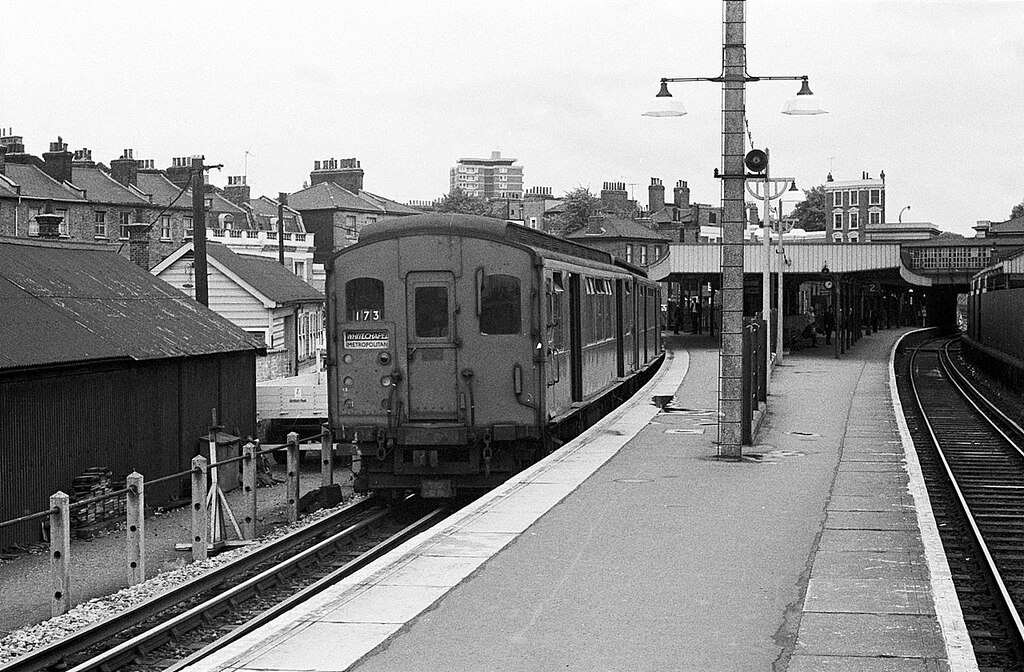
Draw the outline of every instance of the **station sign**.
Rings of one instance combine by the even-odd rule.
[[[389,334],[387,330],[345,330],[343,337],[343,349],[387,349],[389,346]]]

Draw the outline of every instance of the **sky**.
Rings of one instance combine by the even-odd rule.
[[[194,2],[0,0],[0,126],[24,137],[27,151],[40,156],[60,134],[71,150],[87,147],[107,165],[125,148],[166,168],[173,157],[204,154],[208,164],[225,164],[210,180],[223,187],[229,176],[245,174],[254,196],[301,189],[317,159],[356,158],[362,163],[365,190],[400,201],[431,200],[447,193],[449,170],[461,157],[513,156],[523,168],[525,187],[550,186],[556,196],[583,185],[596,194],[605,181],[622,182],[644,204],[651,177],[661,178],[669,192],[678,180],[688,181],[693,202],[719,204],[721,187],[712,172],[721,165],[721,87],[714,82],[676,83],[670,89],[689,111],[682,118],[658,119],[639,116],[652,105],[660,77],[715,77],[721,73],[722,2],[630,0],[475,2],[378,0]],[[803,190],[822,183],[830,171],[838,181],[886,173],[887,221],[921,221],[968,236],[977,220],[1003,221],[1024,197],[1024,1],[825,0],[747,0],[747,72],[754,76],[807,76],[829,114],[804,118],[779,114],[799,82],[761,81],[747,84],[747,118],[754,147],[770,149],[772,175],[792,177]]]

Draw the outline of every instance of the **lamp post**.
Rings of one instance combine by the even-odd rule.
[[[687,112],[673,99],[668,89],[669,82],[717,82],[722,84],[722,171],[718,175],[722,180],[722,247],[721,251],[722,301],[719,389],[719,456],[739,460],[742,456],[742,375],[743,353],[742,317],[743,307],[744,185],[746,177],[744,170],[745,83],[753,81],[772,80],[801,80],[802,86],[797,95],[786,104],[783,113],[793,115],[825,113],[818,106],[808,85],[807,76],[753,77],[746,72],[745,26],[745,0],[724,0],[722,73],[715,77],[662,78],[656,99],[663,104],[661,108],[643,114],[655,117],[681,116]]]
[[[902,220],[903,212],[910,209],[910,205],[907,205],[902,208],[899,214],[898,219],[898,223],[902,224]]]
[[[762,313],[769,335],[771,332],[771,312],[770,267],[771,253],[770,249],[771,229],[770,201],[781,198],[784,193],[795,188],[795,179],[787,177],[781,178],[769,178],[770,161],[769,168],[765,170],[763,179],[751,179],[746,184],[747,191],[751,196],[763,200],[763,239],[764,263],[762,271]],[[765,349],[765,372],[770,371],[771,359],[770,336]],[[781,298],[778,303],[778,314],[775,320],[781,325],[782,313]],[[781,360],[782,341],[780,336],[777,342],[777,358]],[[781,234],[781,208],[779,218],[779,242],[780,250],[782,245]],[[781,297],[781,261],[780,259],[779,277]],[[766,385],[770,386],[770,376],[768,376]],[[781,333],[781,329],[776,328],[777,333]]]

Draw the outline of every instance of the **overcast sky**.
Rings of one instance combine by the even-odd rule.
[[[581,184],[598,193],[604,181],[624,181],[643,203],[651,177],[660,177],[668,188],[686,179],[694,202],[719,204],[721,187],[711,174],[720,164],[720,84],[673,84],[672,91],[690,110],[682,119],[653,119],[639,116],[652,103],[660,77],[717,76],[721,71],[722,3],[717,1],[658,2],[641,0],[475,2],[363,0],[347,2],[57,2],[1,0],[0,13],[0,125],[24,137],[27,151],[40,155],[59,134],[72,150],[89,147],[95,160],[109,163],[125,147],[165,168],[175,156],[199,154],[226,167],[210,181],[222,186],[230,175],[246,174],[255,195],[298,190],[318,159],[356,157],[363,164],[366,190],[398,200],[433,199],[448,192],[448,169],[461,157],[485,157],[497,150],[523,165],[525,186],[550,186],[557,196]],[[888,221],[909,205],[903,221],[929,221],[946,230],[969,234],[977,219],[1006,220],[1013,205],[1024,200],[1024,1],[945,1],[749,0],[747,6],[748,71],[752,76],[806,75],[831,114],[815,117],[788,117],[778,112],[798,88],[797,82],[755,82],[747,87],[747,114],[754,145],[771,149],[773,175],[794,177],[802,189],[822,183],[830,169],[838,181],[886,171]]]

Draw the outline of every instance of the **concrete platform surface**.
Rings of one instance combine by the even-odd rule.
[[[716,459],[718,342],[702,337],[669,337],[669,364],[637,399],[552,456],[377,563],[218,654],[186,668],[192,670],[708,670],[880,671],[977,669],[913,454],[904,455],[905,427],[899,426],[890,389],[890,352],[898,332],[880,332],[862,340],[840,361],[820,349],[794,354],[775,370],[768,409],[754,445],[738,463]],[[661,411],[645,399],[675,389],[675,403]]]

